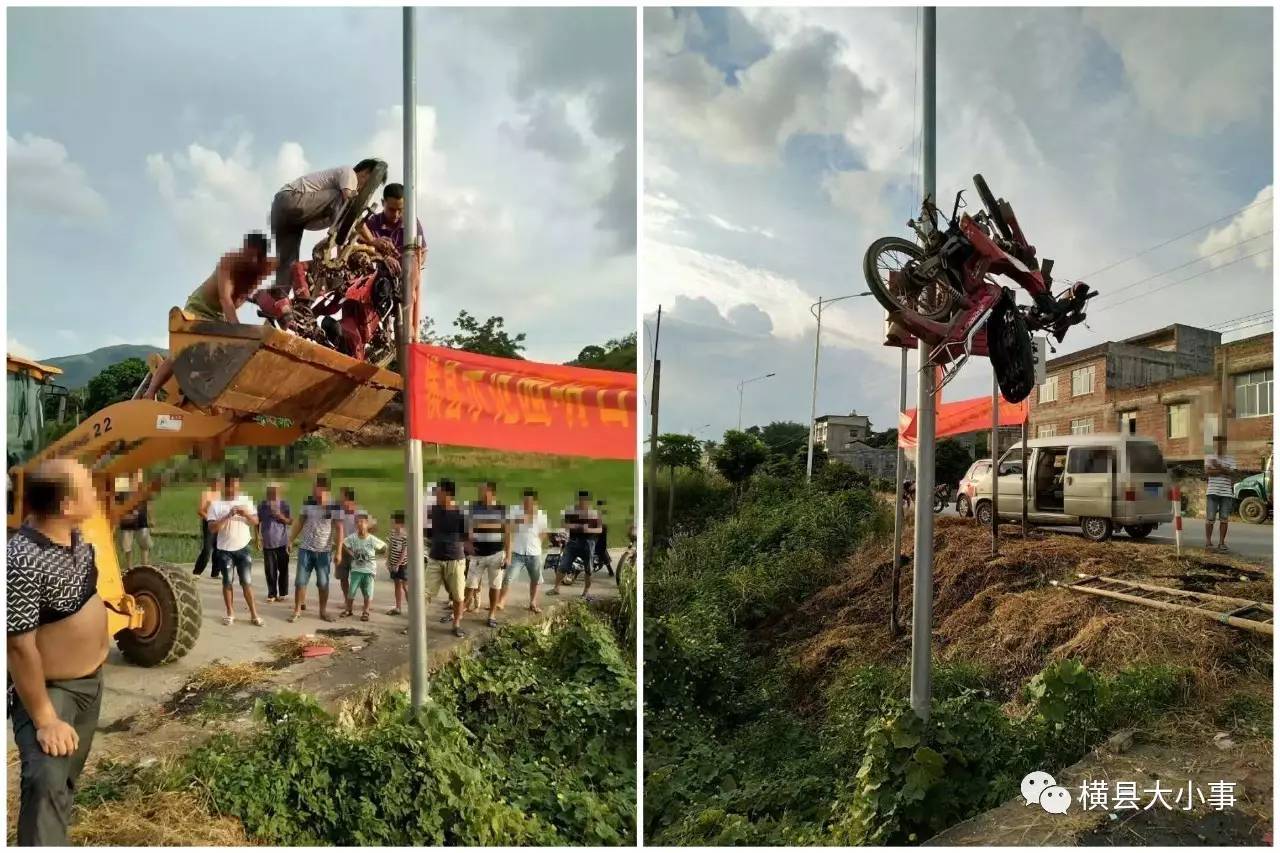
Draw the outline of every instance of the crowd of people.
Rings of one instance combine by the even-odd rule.
[[[327,476],[316,477],[310,494],[296,513],[276,482],[267,485],[265,497],[257,503],[242,491],[239,475],[232,473],[208,482],[197,503],[202,547],[193,570],[198,577],[212,566],[211,577],[222,582],[226,626],[236,622],[234,588],[239,584],[251,624],[263,626],[252,582],[254,542],[261,553],[269,603],[292,601],[291,623],[301,619],[314,581],[320,620],[356,617],[369,622],[375,596],[375,578],[381,573],[392,584],[394,603],[385,613],[398,617],[406,612],[409,552],[405,512],[393,511],[385,540],[376,534],[379,521],[357,502],[355,490],[346,486],[332,499]],[[605,500],[594,501],[587,490],[578,491],[576,502],[559,513],[564,529],[554,531],[534,489],[525,488],[518,503],[501,503],[496,482],[481,483],[474,502],[460,503],[453,480],[429,484],[424,495],[425,595],[429,602],[444,592],[446,612],[440,620],[461,638],[463,614],[482,612],[488,627],[497,627],[511,588],[517,583],[528,583],[529,611],[540,614],[543,577],[553,545],[563,546],[554,560],[554,585],[545,594],[557,595],[579,575],[583,578],[582,596],[589,599],[594,569],[614,573],[608,550]],[[337,578],[343,600],[336,616],[330,606],[331,580]],[[290,561],[296,552],[296,564],[290,597]]]

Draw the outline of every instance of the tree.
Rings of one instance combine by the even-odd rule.
[[[771,454],[779,454],[791,456],[798,447],[804,448],[807,455],[807,444],[810,432],[809,428],[802,424],[788,421],[782,422],[774,421],[759,430],[759,436],[769,449]]]
[[[492,316],[482,323],[465,310],[461,310],[454,322],[456,332],[442,339],[443,344],[452,348],[480,354],[508,358],[522,359],[520,352],[525,349],[526,333],[518,333],[514,337],[504,330],[504,319],[499,316]]]
[[[865,442],[869,447],[878,448],[895,448],[898,440],[898,432],[897,428],[891,428],[886,430],[877,432],[871,432],[869,437]]]
[[[697,469],[701,463],[701,447],[696,437],[692,435],[667,433],[658,435],[658,464],[668,466],[670,477],[667,528],[669,534],[673,523],[676,471],[680,468]]]
[[[86,388],[85,413],[90,414],[115,403],[131,399],[140,384],[147,378],[149,371],[142,359],[134,357],[118,362],[105,368],[89,382]]]
[[[589,345],[582,350],[576,359],[567,363],[568,365],[635,373],[637,358],[637,335],[633,332],[621,338],[608,340],[604,345]]]
[[[729,430],[724,435],[723,440],[715,452],[713,462],[719,472],[736,487],[741,487],[768,456],[768,449],[760,438],[738,430]]]
[[[957,484],[967,471],[973,461],[967,449],[954,439],[946,439],[937,443],[935,450],[935,470],[936,484]]]

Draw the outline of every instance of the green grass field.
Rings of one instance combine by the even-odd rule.
[[[498,452],[469,448],[441,447],[438,456],[434,445],[423,445],[424,475],[427,482],[449,477],[457,483],[459,500],[475,501],[479,484],[490,479],[498,483],[498,498],[504,503],[517,503],[525,486],[534,488],[554,527],[559,524],[560,514],[580,488],[590,490],[594,499],[606,499],[611,545],[625,544],[625,527],[632,516],[634,473],[632,462]],[[290,476],[245,476],[241,489],[256,501],[263,499],[268,481],[280,480],[287,500],[296,511],[310,492],[316,474],[328,473],[335,498],[340,487],[349,486],[355,489],[357,502],[378,520],[381,532],[389,529],[391,512],[405,507],[404,450],[402,448],[336,448],[308,473]],[[149,517],[155,542],[153,560],[192,563],[199,551],[197,510],[200,483],[185,483],[168,486],[152,503]]]

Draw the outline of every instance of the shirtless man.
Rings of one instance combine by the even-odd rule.
[[[98,575],[93,547],[82,539],[78,527],[96,512],[96,495],[88,471],[74,460],[52,460],[41,465],[25,480],[28,520],[7,543],[6,592],[8,635],[9,714],[21,760],[20,804],[16,841],[23,846],[66,846],[76,783],[88,757],[99,715],[103,688],[102,667],[108,652],[107,611],[96,590]]]
[[[261,232],[252,232],[247,235],[241,248],[223,255],[213,272],[189,297],[183,310],[199,319],[239,323],[237,312],[262,280],[276,269],[277,260],[268,256],[268,240]],[[142,399],[154,399],[161,388],[172,377],[174,359],[168,358],[154,373]]]

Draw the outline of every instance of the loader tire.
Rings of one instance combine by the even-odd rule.
[[[134,598],[143,611],[143,624],[140,628],[122,630],[116,636],[117,645],[128,662],[144,667],[160,666],[179,659],[192,649],[199,635],[202,619],[202,607],[194,576],[174,566],[166,565],[149,566],[139,565],[128,571],[123,578],[125,592]]]

